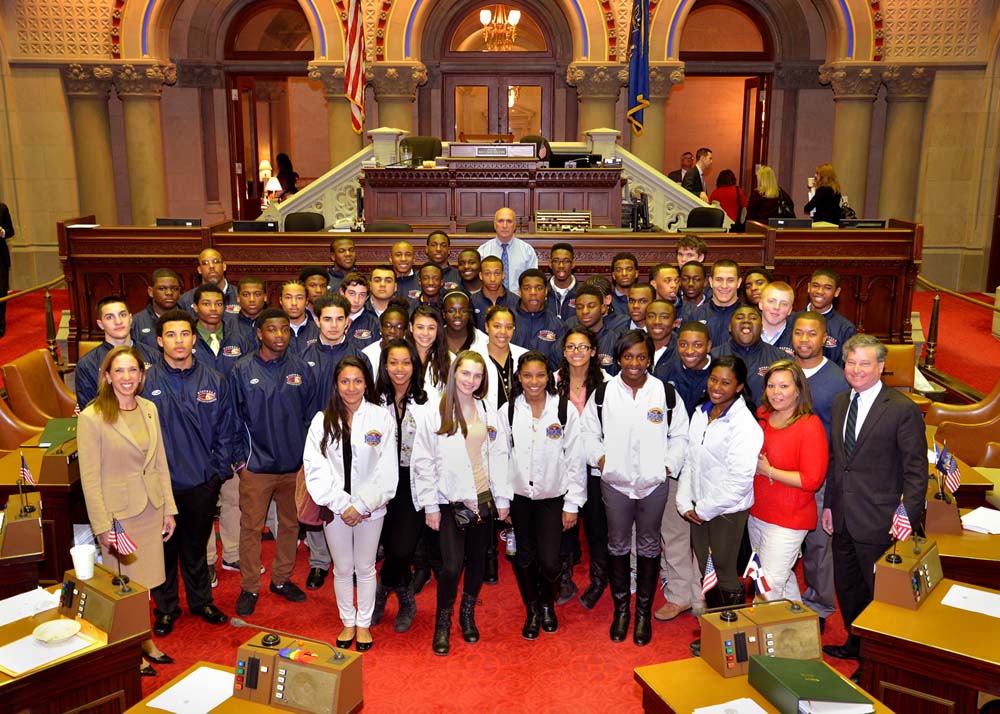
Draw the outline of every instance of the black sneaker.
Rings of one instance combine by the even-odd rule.
[[[238,599],[236,605],[236,614],[242,617],[253,615],[258,598],[258,594],[243,590]]]
[[[302,602],[306,600],[306,594],[290,580],[277,587],[273,582],[269,585],[271,592],[281,596],[291,602]]]

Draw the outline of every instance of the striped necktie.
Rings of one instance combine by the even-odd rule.
[[[502,253],[501,258],[504,275],[504,285],[506,289],[510,290],[510,278],[511,278],[508,252],[509,246],[508,244],[501,243],[501,247]]]
[[[852,455],[856,441],[856,431],[858,411],[858,404],[859,394],[855,393],[851,401],[847,416],[844,440],[845,452],[848,458]]]

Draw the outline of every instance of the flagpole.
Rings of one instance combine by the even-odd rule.
[[[902,558],[896,553],[896,549],[898,542],[899,542],[897,538],[893,538],[893,552],[886,556],[885,561],[891,564],[898,564],[902,562]]]
[[[117,565],[117,575],[112,578],[112,584],[121,588],[117,591],[121,594],[126,594],[133,591],[129,585],[130,579],[127,575],[123,575],[122,570],[121,555],[118,548],[116,534],[116,539],[113,548]],[[116,519],[112,514],[113,525]]]

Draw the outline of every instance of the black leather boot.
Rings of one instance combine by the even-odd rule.
[[[379,624],[383,618],[386,605],[390,594],[393,591],[382,584],[381,578],[378,579],[373,612],[370,624],[374,626]]]
[[[459,613],[459,618],[463,639],[468,643],[475,643],[479,641],[480,635],[475,622],[475,612],[476,598],[466,593],[463,593]]]
[[[426,567],[415,567],[412,578],[412,585],[414,594],[419,594],[423,588],[430,579],[430,570]]]
[[[395,589],[399,603],[399,609],[394,624],[394,631],[400,633],[407,632],[411,627],[416,614],[416,607],[414,595],[411,585],[405,585]]]
[[[486,556],[486,562],[483,583],[493,585],[498,583],[499,564],[498,559],[498,552],[495,538],[493,544],[487,551]]]
[[[432,648],[436,655],[448,655],[450,648],[450,630],[453,612],[453,608],[438,608],[436,614],[435,630],[434,631]]]
[[[651,639],[652,606],[658,583],[659,557],[650,557],[638,556],[637,561],[637,576],[635,606],[635,618],[633,638],[635,644],[641,646],[648,644]]]
[[[588,610],[594,608],[607,587],[608,579],[607,565],[603,562],[590,561],[590,583],[583,593],[580,597],[580,603]]]
[[[614,642],[623,642],[627,636],[630,622],[630,558],[627,554],[622,556],[609,555],[608,561],[609,579],[614,609],[613,621],[610,630],[610,639]]]
[[[562,554],[561,561],[562,567],[558,584],[558,595],[556,600],[557,604],[562,605],[567,603],[574,598],[578,591],[578,587],[573,580],[573,571],[574,567],[573,554]]]
[[[539,589],[539,605],[542,631],[550,634],[556,632],[558,628],[558,623],[555,610],[555,602],[556,594],[560,589],[559,581],[551,583],[540,578]]]
[[[722,602],[722,605],[730,607],[738,607],[744,605],[746,602],[746,594],[742,589],[730,591],[720,589],[720,594]]]
[[[526,609],[526,618],[521,633],[524,638],[530,640],[537,639],[540,627],[538,603],[538,592],[535,577],[536,568],[532,567],[525,568],[518,565],[516,559],[512,563],[512,567],[521,597]]]

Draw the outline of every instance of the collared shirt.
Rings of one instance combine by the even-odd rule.
[[[767,323],[762,323],[761,338],[766,344],[776,345],[783,333],[787,325],[787,319],[772,334],[768,334],[767,327]]]
[[[852,388],[848,404],[848,410],[850,405],[850,401],[854,399],[855,394],[858,394],[858,410],[855,428],[855,439],[860,432],[863,426],[865,420],[883,386],[881,380],[876,382],[873,386],[859,393]],[[846,439],[846,419],[843,428]]]
[[[221,346],[224,336],[224,328],[222,320],[215,330],[208,330],[200,321],[196,323],[196,330],[199,336],[203,338],[207,344],[211,345],[212,341],[210,336],[215,335],[218,341],[218,344]]]
[[[510,276],[505,276],[506,284],[514,291],[519,284],[519,277],[525,270],[537,268],[538,264],[537,254],[532,246],[525,241],[513,236],[508,244],[508,262],[510,270]],[[502,257],[501,241],[496,237],[479,246],[478,251],[481,258],[491,256]]]

